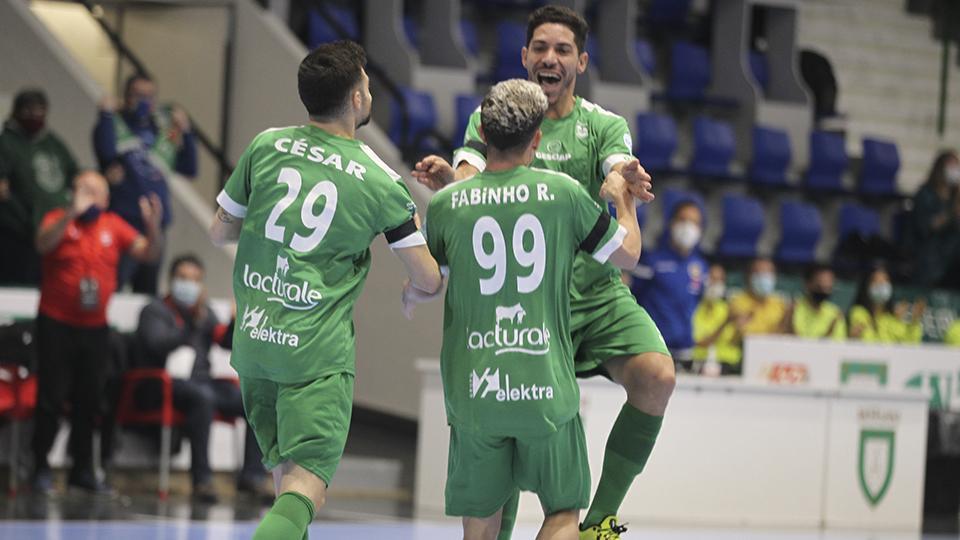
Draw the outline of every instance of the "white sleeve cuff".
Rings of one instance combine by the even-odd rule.
[[[486,164],[485,160],[479,156],[467,150],[461,149],[456,151],[453,158],[453,168],[456,169],[461,162],[466,162],[478,169],[478,172],[482,172],[485,170]]]
[[[613,154],[605,159],[602,164],[602,169],[605,176],[609,174],[615,164],[632,160],[635,158],[631,155],[625,154]]]
[[[621,247],[628,231],[623,226],[618,224],[618,228],[614,235],[601,247],[592,255],[595,260],[601,264],[606,263],[609,258],[617,249]]]
[[[390,249],[408,248],[426,244],[426,241],[422,233],[419,230],[401,239],[389,244]]]
[[[231,198],[224,189],[219,194],[216,200],[219,205],[230,214],[238,218],[244,218],[247,213],[247,207],[238,203]]]

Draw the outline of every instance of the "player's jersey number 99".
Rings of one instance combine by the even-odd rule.
[[[330,181],[321,181],[314,186],[307,195],[300,210],[301,223],[312,232],[305,237],[295,232],[288,244],[293,250],[303,253],[309,252],[316,248],[326,235],[336,212],[338,200],[338,192],[335,184]],[[302,186],[302,176],[296,169],[286,167],[281,169],[277,182],[287,185],[287,193],[274,206],[265,224],[265,237],[282,244],[286,243],[286,226],[277,224],[281,216],[299,196]],[[324,205],[319,214],[314,214],[314,207],[320,197],[325,197]]]
[[[523,214],[516,222],[512,236],[512,250],[514,258],[522,267],[531,268],[530,274],[516,277],[517,291],[522,294],[533,292],[538,288],[543,278],[546,261],[546,252],[544,232],[541,224],[537,217],[531,214]],[[479,279],[481,295],[493,295],[500,291],[504,285],[507,275],[506,242],[500,225],[493,217],[483,216],[476,221],[472,234],[472,241],[475,258],[480,267],[486,270],[493,270],[493,276]],[[484,246],[484,239],[488,236],[492,238],[492,250],[488,252]],[[532,236],[533,242],[530,250],[524,248],[524,240],[528,235]]]

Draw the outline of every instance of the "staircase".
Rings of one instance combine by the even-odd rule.
[[[930,17],[907,14],[904,0],[808,0],[800,4],[798,41],[801,47],[814,49],[825,54],[833,64],[839,88],[838,109],[848,117],[847,145],[852,156],[860,155],[862,136],[889,137],[897,143],[902,161],[898,182],[901,193],[912,194],[925,179],[932,160],[940,148],[960,146],[960,69],[957,64],[957,46],[951,45],[947,127],[942,140],[937,133],[941,55],[941,44],[933,39]]]

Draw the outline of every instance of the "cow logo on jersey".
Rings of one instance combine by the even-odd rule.
[[[485,332],[477,331],[468,331],[467,350],[476,351],[484,351],[492,349],[497,356],[506,353],[516,353],[541,356],[547,354],[550,349],[550,330],[544,325],[533,327],[523,326],[527,313],[520,303],[512,306],[496,306],[495,311],[495,323],[493,329]]]
[[[586,125],[579,121],[576,123],[575,132],[577,137],[581,139],[585,139],[589,135],[588,130]]]
[[[241,321],[240,330],[243,334],[249,331],[249,338],[255,340],[269,344],[288,346],[292,348],[297,348],[299,344],[299,336],[285,331],[276,327],[268,326],[269,317],[265,314],[266,310],[258,306],[251,306],[249,305],[245,307]]]
[[[265,275],[251,269],[248,263],[244,265],[242,280],[243,285],[267,294],[267,301],[280,303],[287,308],[300,311],[305,311],[315,308],[323,297],[320,291],[315,289],[305,280],[298,282],[289,282],[285,279],[290,271],[290,263],[288,257],[277,255],[275,273]]]
[[[518,386],[511,386],[510,375],[505,373],[501,379],[500,369],[492,370],[486,367],[482,373],[472,370],[470,376],[470,399],[483,399],[492,393],[497,402],[525,401],[549,399],[554,398],[554,388],[550,386],[530,385],[522,383]]]
[[[561,141],[557,140],[553,140],[545,143],[543,152],[537,150],[535,154],[537,158],[546,161],[568,161],[572,157],[570,153],[566,151]]]

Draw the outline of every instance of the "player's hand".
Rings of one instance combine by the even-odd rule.
[[[907,315],[910,311],[910,303],[905,301],[900,301],[895,304],[893,310],[894,316],[901,320],[905,319]]]
[[[70,209],[73,216],[80,216],[95,204],[95,196],[90,190],[82,188],[77,189],[72,201]]]
[[[633,196],[645,203],[651,202],[655,197],[652,191],[652,178],[640,164],[637,159],[633,159],[620,168],[619,172],[625,179]]]
[[[616,202],[625,198],[633,198],[629,186],[625,178],[618,171],[611,171],[606,177],[600,189],[600,197],[609,202]]]
[[[926,299],[921,299],[916,302],[913,305],[911,314],[912,318],[912,322],[920,322],[926,310],[927,306]]]
[[[123,165],[118,161],[107,166],[104,172],[104,176],[110,185],[117,185],[123,182],[125,171]]]
[[[181,133],[186,133],[190,131],[191,125],[189,117],[183,108],[174,104],[171,110],[171,120],[176,129]]]
[[[162,219],[163,209],[161,201],[159,197],[156,193],[151,193],[148,197],[142,196],[139,200],[139,204],[142,218],[145,223],[159,230]]]
[[[451,165],[441,157],[434,155],[429,155],[416,163],[413,171],[411,171],[412,176],[421,184],[432,190],[437,191],[455,180],[455,171]]]
[[[409,320],[413,320],[413,311],[416,305],[428,302],[439,296],[444,287],[440,287],[436,293],[431,294],[421,290],[414,286],[408,278],[404,283],[401,300],[402,302],[402,311],[404,316]]]
[[[116,108],[116,101],[112,96],[108,95],[104,95],[100,100],[98,104],[99,110],[103,112],[109,113],[113,113]]]

